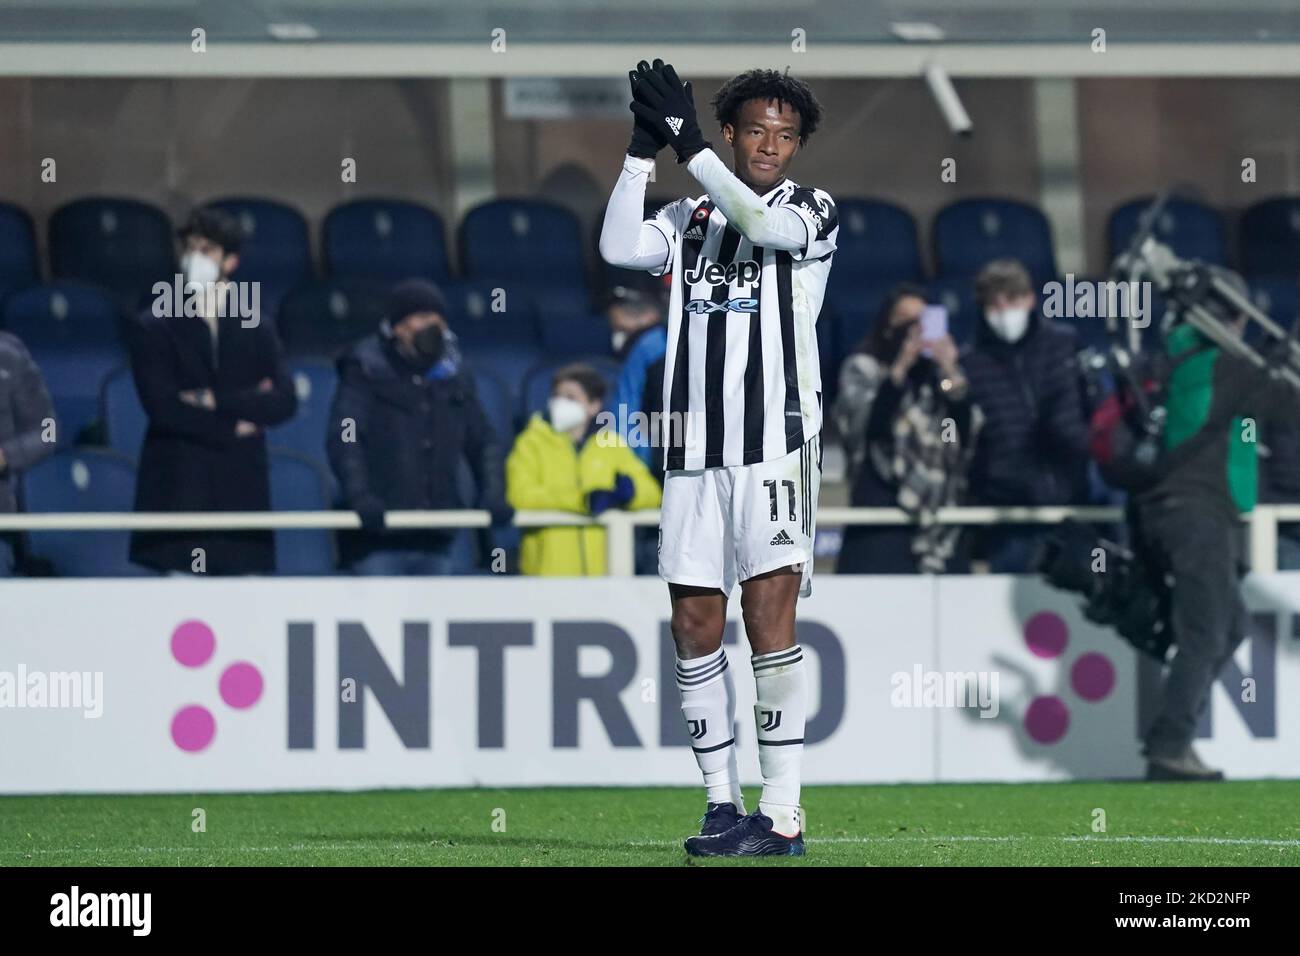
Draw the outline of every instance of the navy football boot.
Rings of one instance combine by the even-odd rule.
[[[688,838],[684,843],[687,854],[694,856],[801,856],[806,853],[802,830],[792,838],[773,831],[771,819],[756,809],[723,833],[711,836],[700,836]]]
[[[700,821],[701,825],[700,836],[713,836],[724,832],[737,824],[742,818],[734,803],[708,803],[704,817]]]

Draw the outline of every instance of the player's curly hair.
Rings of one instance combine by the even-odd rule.
[[[823,108],[808,85],[803,81],[790,76],[788,66],[784,73],[769,69],[754,69],[735,76],[721,87],[711,101],[719,127],[736,123],[743,104],[752,99],[760,99],[765,102],[775,99],[780,104],[789,104],[801,117],[799,144],[801,148],[817,129],[823,117]]]

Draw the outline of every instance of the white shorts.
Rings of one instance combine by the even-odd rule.
[[[815,520],[821,477],[821,437],[817,434],[800,448],[778,459],[747,465],[666,472],[659,535],[659,575],[670,583],[717,588],[729,596],[737,583],[778,568],[797,564],[802,572],[800,597],[810,596],[814,554]]]

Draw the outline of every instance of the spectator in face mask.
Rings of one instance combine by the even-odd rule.
[[[265,430],[293,416],[297,398],[274,330],[256,314],[244,315],[241,304],[257,300],[248,290],[237,290],[229,280],[239,261],[240,232],[233,218],[217,210],[199,209],[180,232],[185,293],[179,310],[171,291],[159,294],[143,317],[128,329],[133,376],[148,423],[139,461],[135,507],[140,512],[258,511],[271,509]],[[235,532],[136,532],[131,536],[131,561],[164,572],[222,574],[262,574],[274,572],[274,539],[271,531]]]
[[[661,329],[664,318],[664,303],[659,279],[648,276],[639,284],[624,284],[611,287],[607,298],[606,311],[611,332],[611,349],[617,361],[624,362],[645,333],[657,328]]]
[[[970,401],[979,406],[986,418],[970,473],[971,504],[998,506],[1035,506],[1085,503],[1087,491],[1087,425],[1076,358],[1079,347],[1075,331],[1038,314],[1032,280],[1023,265],[1013,260],[997,260],[986,265],[976,278],[975,289],[980,316],[972,344],[961,357],[970,385]],[[1035,548],[1044,533],[1044,527],[999,525],[986,528],[976,555],[986,557],[994,573],[1025,573]]]
[[[599,428],[596,421],[605,397],[605,381],[591,367],[575,363],[556,372],[546,417],[536,413],[516,440],[506,465],[509,504],[520,510],[556,510],[596,516],[613,507],[633,510],[659,507],[662,490],[644,464],[614,430]],[[563,526],[526,531],[522,538],[519,567],[523,574],[565,576],[605,575],[606,571],[605,530],[598,526]]]
[[[384,530],[384,511],[480,508],[490,511],[497,526],[509,523],[513,514],[504,499],[500,444],[479,402],[472,378],[463,370],[456,340],[447,323],[445,298],[433,282],[408,278],[391,290],[386,319],[379,331],[359,341],[338,362],[340,383],[334,398],[326,442],[330,461],[342,491],[344,506],[359,513],[364,528],[340,536],[341,558],[355,573],[384,575],[469,573],[473,565],[472,547],[452,530]],[[457,477],[462,461],[469,464],[477,491],[477,501],[465,500]]]

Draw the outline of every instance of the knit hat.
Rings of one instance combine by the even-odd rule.
[[[429,280],[418,278],[408,278],[397,283],[390,292],[388,298],[387,317],[391,325],[395,326],[412,314],[426,312],[433,312],[445,317],[447,310],[445,297],[441,290]]]

